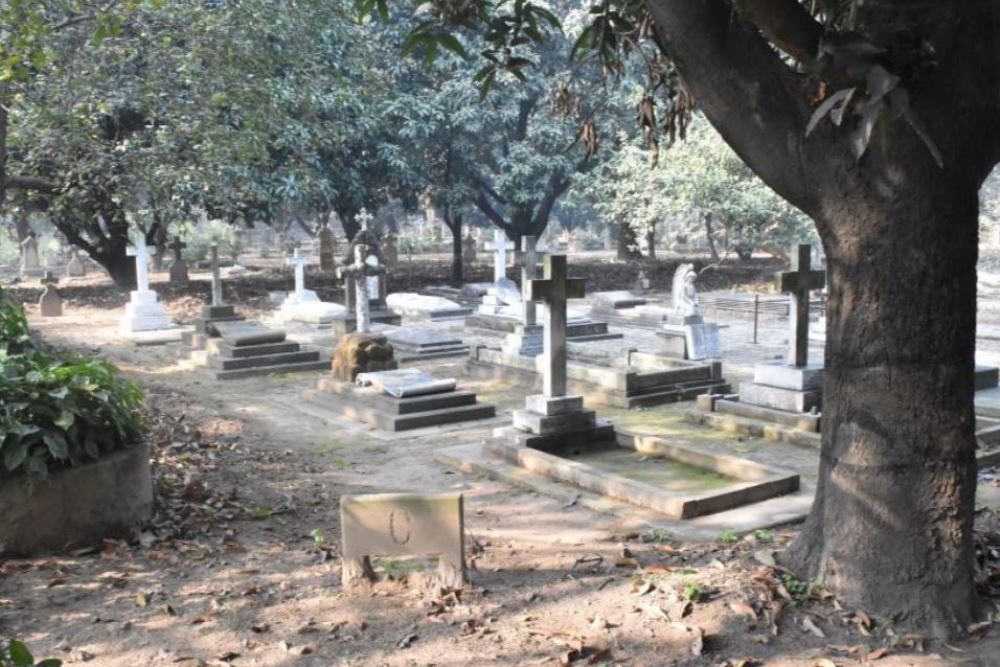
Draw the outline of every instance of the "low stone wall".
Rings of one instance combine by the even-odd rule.
[[[32,486],[23,479],[8,480],[0,484],[0,553],[6,556],[21,556],[100,545],[104,539],[125,537],[134,529],[150,518],[153,508],[153,488],[147,446],[139,445],[112,454],[98,461],[52,474],[48,481]]]

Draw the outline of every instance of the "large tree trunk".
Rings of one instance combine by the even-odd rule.
[[[619,223],[619,231],[617,251],[617,259],[621,261],[627,261],[641,258],[641,253],[638,248],[638,245],[634,229],[626,222]]]
[[[651,260],[656,260],[656,253],[655,242],[656,238],[655,225],[652,225],[645,235],[647,247],[647,257]]]
[[[907,620],[938,636],[959,633],[974,619],[976,600],[973,583],[973,506],[976,487],[973,387],[976,317],[977,195],[975,185],[936,186],[946,179],[944,172],[925,172],[908,185],[909,193],[889,199],[888,204],[848,201],[829,220],[836,232],[825,244],[830,276],[821,462],[815,505],[807,523],[789,552],[790,563],[805,578],[820,580],[837,592],[847,607],[885,615],[906,611]]]

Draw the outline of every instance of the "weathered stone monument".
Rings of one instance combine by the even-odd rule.
[[[183,249],[187,247],[179,237],[175,237],[169,247],[173,251],[174,257],[169,269],[169,280],[171,284],[184,285],[189,282],[188,264],[184,261],[182,254]],[[214,244],[213,249],[218,248]]]
[[[513,333],[506,335],[502,348],[505,354],[511,355],[536,356],[542,352],[543,344],[543,327],[537,323],[536,306],[535,302],[530,299],[528,291],[531,281],[537,279],[537,265],[538,261],[536,249],[537,238],[533,236],[522,237],[521,272],[522,299],[519,305],[521,322],[516,327]]]
[[[739,396],[704,395],[698,398],[698,408],[707,413],[716,412],[741,418],[774,423],[792,429],[814,433],[819,433],[823,372],[822,364],[809,364],[808,355],[809,302],[810,293],[825,286],[825,272],[810,269],[811,249],[808,244],[800,244],[793,251],[790,271],[777,274],[776,283],[781,292],[789,294],[791,299],[789,315],[789,348],[786,362],[761,363],[755,366],[753,382],[741,382]]]
[[[320,267],[322,271],[334,271],[336,268],[336,262],[335,258],[336,252],[336,243],[334,235],[328,224],[324,224],[318,233],[319,247]]]
[[[354,263],[338,269],[338,275],[352,286],[354,294],[353,305],[355,309],[354,332],[343,335],[333,351],[333,372],[336,378],[343,382],[353,382],[360,373],[395,369],[399,366],[393,357],[393,349],[384,335],[371,333],[369,285],[367,278],[379,271],[385,271],[380,267],[372,267],[366,260],[368,247],[363,243],[356,240],[352,245],[354,252]]]
[[[502,312],[505,306],[513,305],[504,301],[504,285],[507,280],[506,270],[507,256],[507,251],[515,249],[513,243],[508,240],[504,231],[497,228],[494,233],[494,242],[485,244],[486,249],[493,252],[493,286],[483,300],[479,308],[479,314],[496,315]]]
[[[471,265],[476,263],[477,259],[477,243],[476,239],[470,232],[462,239],[462,260],[464,264]]]
[[[385,258],[386,266],[387,270],[391,272],[398,270],[398,253],[397,240],[395,234],[387,234],[383,247],[383,254]]]
[[[567,344],[566,335],[568,299],[585,297],[584,280],[568,278],[565,255],[551,255],[546,257],[544,279],[531,279],[527,284],[527,292],[530,300],[543,303],[543,352],[537,360],[542,377],[542,393],[526,397],[526,409],[513,412],[513,427],[498,430],[495,435],[515,441],[518,445],[543,449],[560,447],[572,442],[578,444],[615,438],[612,425],[597,422],[595,411],[583,408],[583,396],[567,394]]]
[[[696,273],[692,264],[681,264],[675,272],[673,284],[673,314],[669,316],[666,324],[656,334],[656,351],[667,356],[693,360],[714,359],[721,358],[722,353],[718,327],[715,323],[706,323],[701,313],[695,286]]]
[[[175,327],[166,314],[156,292],[150,290],[148,273],[149,251],[146,245],[144,235],[139,233],[136,244],[127,249],[127,254],[135,258],[135,262],[137,289],[130,293],[130,302],[126,305],[125,314],[120,323],[123,332],[130,333],[171,329]]]
[[[37,236],[34,231],[29,231],[27,238],[21,244],[21,256],[20,275],[23,277],[40,277],[44,276],[44,269],[41,265],[39,255]]]
[[[386,265],[377,236],[367,227],[372,217],[363,208],[358,217],[361,228],[349,245],[347,254],[344,258],[344,266],[351,266],[357,263],[357,247],[362,246],[364,255],[363,261],[367,268],[362,273],[356,267],[348,271],[338,270],[338,274],[344,281],[346,314],[333,322],[333,328],[336,335],[342,336],[356,329],[356,318],[353,314],[357,312],[355,300],[359,293],[356,282],[363,279],[366,283],[366,297],[368,301],[368,315],[370,322],[382,324],[399,325],[403,319],[400,314],[389,308],[387,301],[385,276],[387,272]]]
[[[256,322],[242,321],[214,321],[211,325],[217,335],[206,342],[207,364],[213,377],[218,380],[230,380],[263,375],[322,370],[330,363],[317,349],[303,349],[298,342],[288,341],[285,331],[270,328]]]
[[[305,267],[308,262],[307,258],[302,255],[297,247],[292,256],[286,259],[286,265],[293,267],[295,284],[293,292],[287,295],[277,312],[278,319],[285,322],[295,321],[309,324],[326,325],[343,318],[346,314],[345,307],[335,303],[321,301],[315,292],[305,288]]]
[[[373,582],[376,578],[369,556],[394,556],[437,555],[439,584],[448,588],[462,588],[466,580],[466,569],[464,557],[464,527],[463,498],[460,493],[432,495],[411,494],[345,495],[340,498],[341,545],[342,557],[342,584],[345,589]]]
[[[73,249],[71,252],[71,258],[66,267],[66,273],[67,277],[85,277],[87,274],[87,268],[81,257],[78,249]]]
[[[58,317],[63,315],[62,301],[61,297],[56,287],[58,280],[51,271],[46,271],[41,282],[45,286],[39,301],[39,309],[41,317]]]
[[[218,332],[215,327],[216,323],[242,321],[246,318],[236,313],[235,307],[224,302],[223,290],[217,244],[212,244],[210,248],[210,258],[212,271],[211,288],[211,304],[203,306],[201,316],[195,323],[195,331],[182,333],[182,341],[193,349],[204,349],[209,338],[218,337]]]

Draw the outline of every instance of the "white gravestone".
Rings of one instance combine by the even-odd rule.
[[[149,278],[148,271],[149,251],[146,245],[144,236],[140,233],[136,245],[127,249],[127,255],[135,257],[137,289],[130,293],[130,302],[126,305],[125,314],[120,323],[122,330],[126,333],[163,330],[173,328],[173,324],[167,316],[155,292],[149,289]]]
[[[312,324],[325,324],[345,315],[347,310],[341,305],[334,303],[321,301],[315,292],[305,288],[305,265],[309,262],[296,247],[292,257],[286,259],[286,265],[294,267],[295,290],[286,296],[278,311],[278,318],[284,322],[294,321]]]
[[[665,355],[683,358],[696,361],[721,358],[722,354],[721,343],[717,324],[705,322],[702,316],[695,286],[696,273],[692,264],[681,264],[675,272],[672,288],[672,311],[667,322],[657,334],[657,351]]]

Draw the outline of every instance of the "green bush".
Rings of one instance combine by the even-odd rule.
[[[0,289],[0,353],[14,354],[22,351],[29,343],[27,319],[24,311],[20,304],[13,301],[6,292]]]
[[[59,667],[63,664],[60,660],[52,658],[43,660],[36,662],[34,657],[24,643],[15,639],[11,639],[6,646],[0,645],[0,667]]]
[[[32,479],[44,479],[51,469],[75,466],[98,459],[109,452],[126,447],[136,442],[142,430],[141,409],[144,395],[136,384],[122,378],[114,366],[104,361],[67,354],[56,355],[26,346],[20,353],[10,354],[4,349],[14,342],[23,343],[27,338],[27,328],[22,308],[0,294],[0,345],[0,373],[0,479],[25,475]]]

